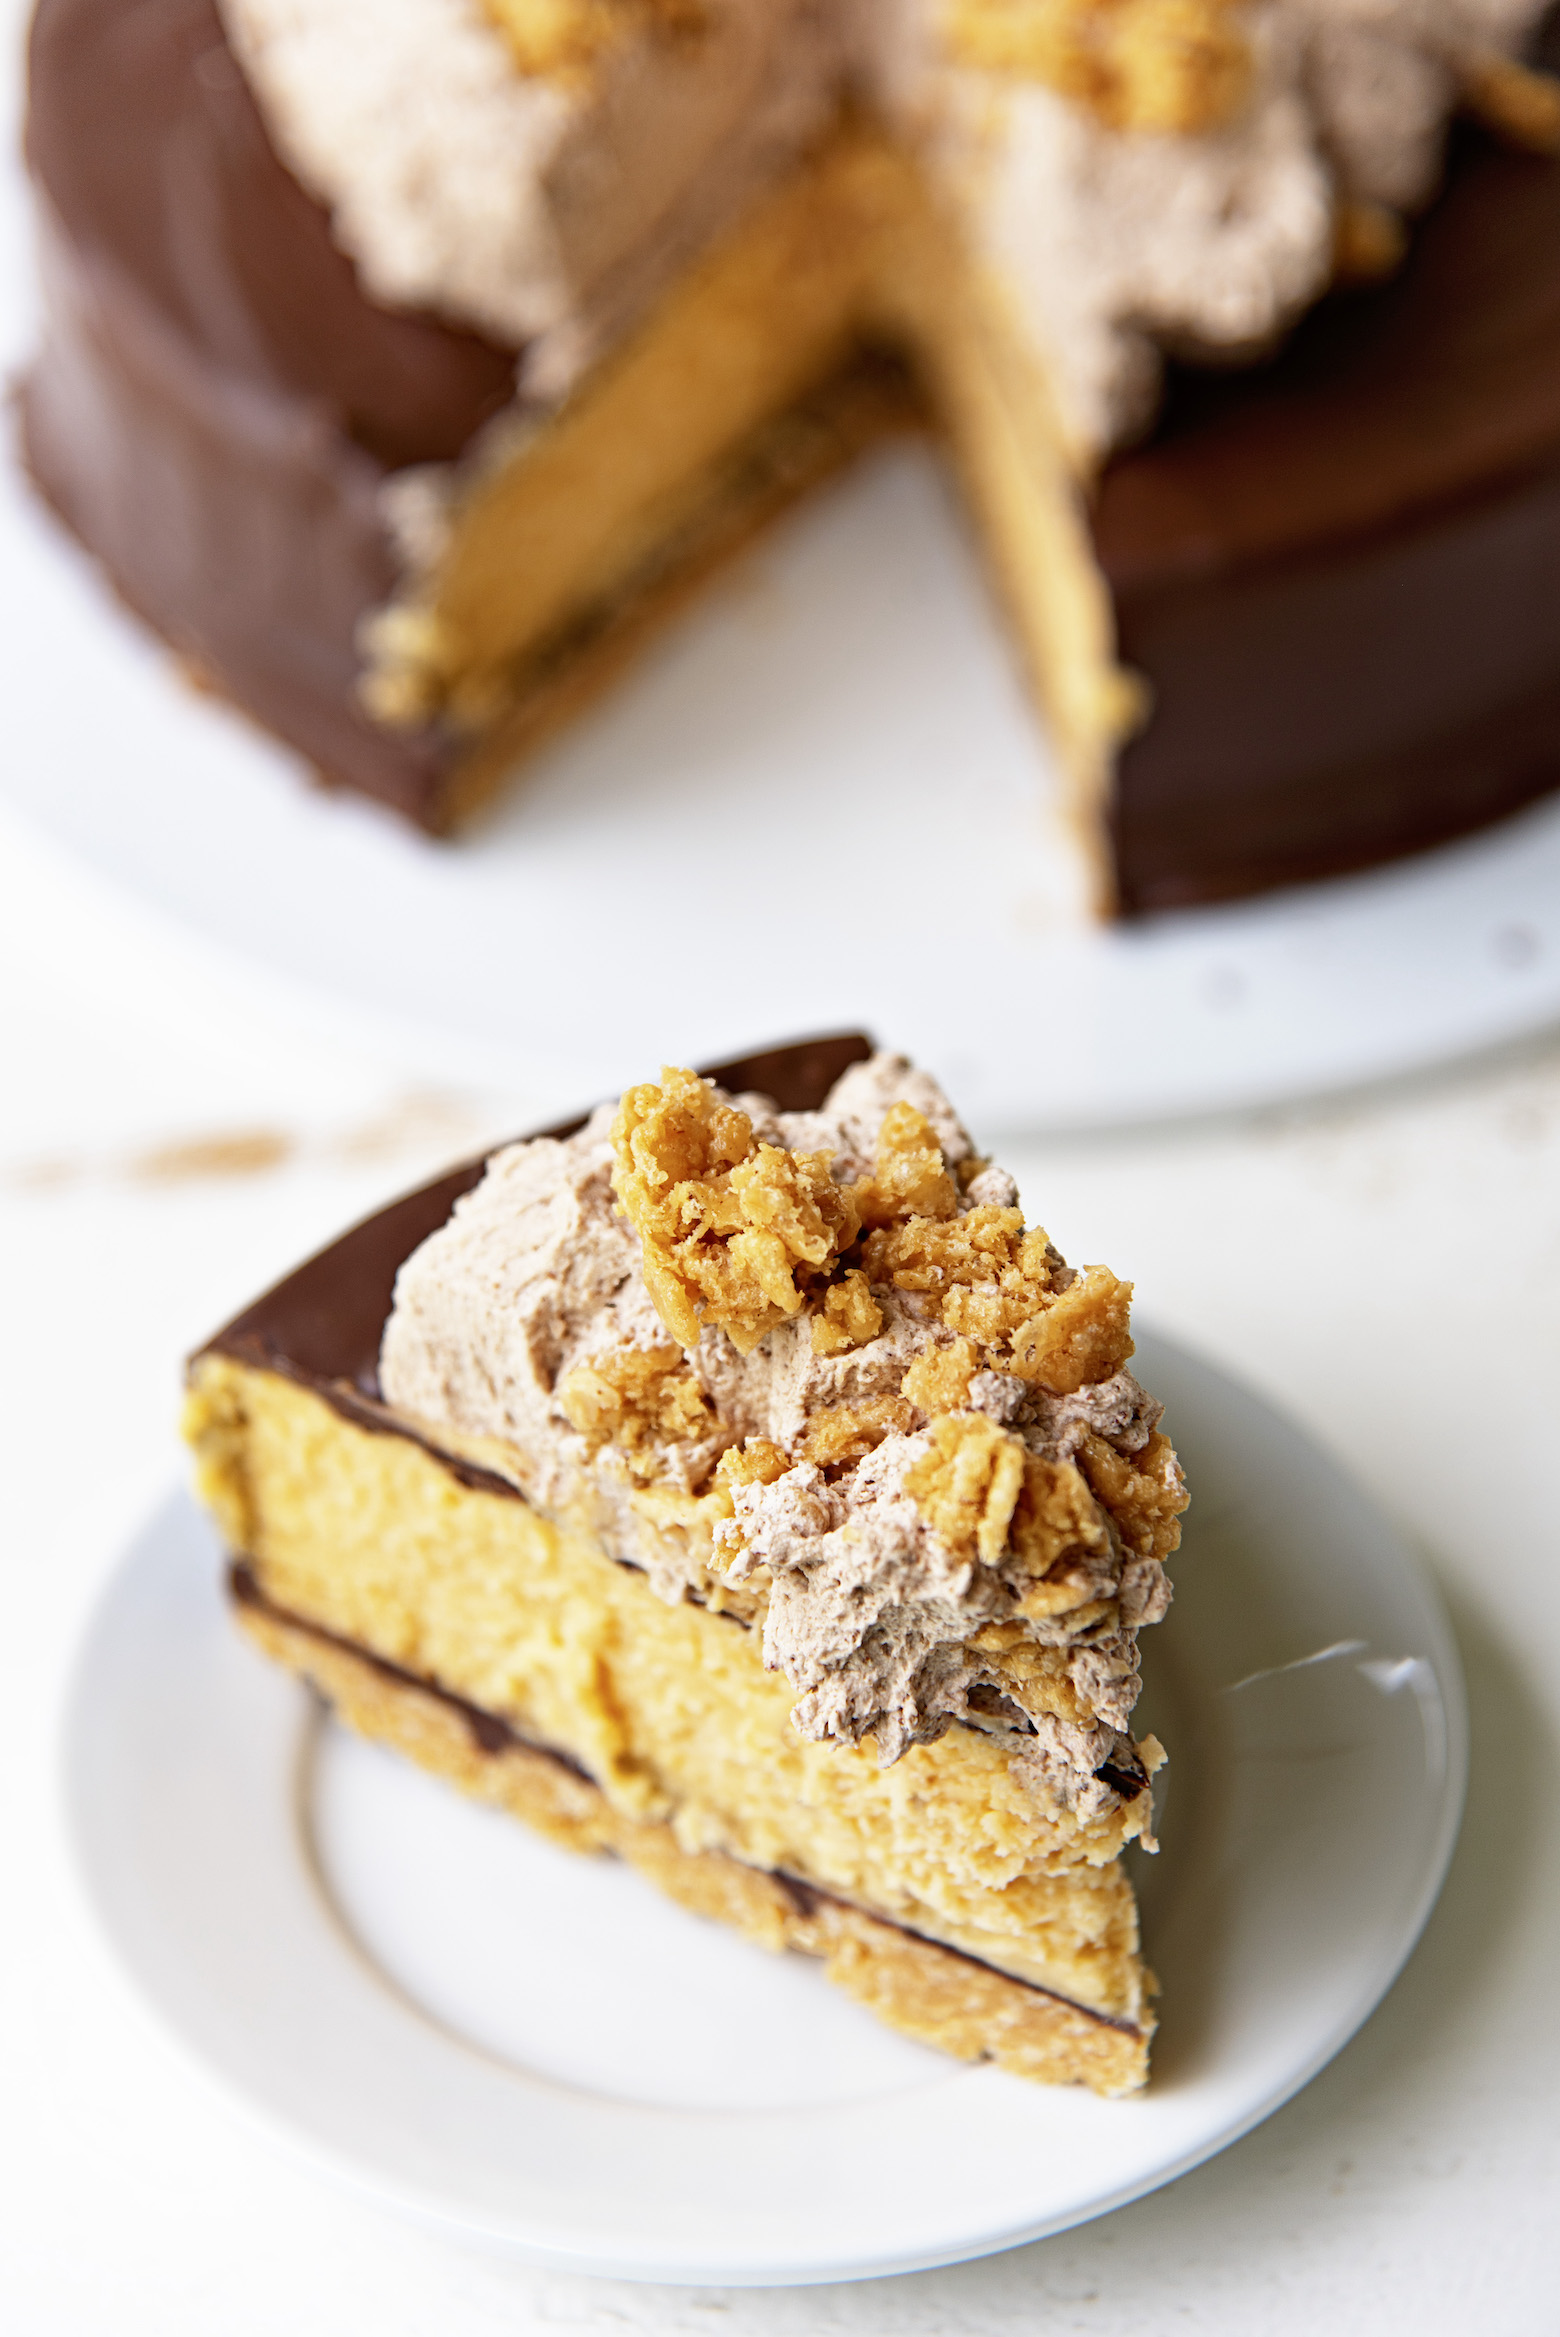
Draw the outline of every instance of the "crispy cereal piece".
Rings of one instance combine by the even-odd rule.
[[[797,1457],[825,1468],[865,1458],[892,1430],[909,1431],[915,1419],[910,1405],[901,1396],[889,1396],[859,1404],[842,1404],[815,1412],[797,1449]]]
[[[1064,1647],[1036,1645],[1022,1621],[1006,1621],[986,1625],[968,1643],[973,1651],[987,1658],[1004,1691],[1028,1714],[1050,1713],[1074,1725],[1090,1726],[1094,1717],[1088,1704],[1081,1698],[1069,1670],[1069,1651]]]
[[[734,1519],[733,1489],[743,1483],[772,1483],[791,1466],[782,1450],[769,1439],[749,1439],[745,1445],[727,1447],[702,1491],[695,1491],[666,1479],[650,1483],[631,1497],[634,1509],[646,1526],[717,1581],[731,1554],[717,1555],[717,1539],[725,1528],[736,1537],[733,1547],[741,1547]]]
[[[522,73],[572,82],[587,78],[594,66],[616,46],[643,30],[669,37],[692,37],[705,28],[705,0],[482,0],[488,14],[506,36]]]
[[[1025,1572],[1037,1579],[1047,1577],[1059,1562],[1107,1552],[1109,1543],[1101,1511],[1088,1478],[1075,1464],[1030,1453],[1027,1457],[1023,1486],[1016,1504],[1011,1527],[1011,1548]]]
[[[929,1349],[908,1368],[901,1382],[901,1393],[929,1417],[966,1409],[971,1378],[982,1366],[978,1350],[969,1338],[957,1338],[949,1345]]]
[[[828,1287],[810,1325],[813,1353],[825,1356],[849,1351],[874,1338],[882,1328],[884,1317],[860,1269],[851,1269],[839,1280]]]
[[[921,1216],[869,1233],[863,1248],[863,1262],[870,1281],[913,1292],[942,1293],[957,1286],[998,1285],[1005,1274],[1017,1272],[1020,1249],[1025,1240],[1022,1211],[985,1203],[961,1215],[941,1220]],[[1031,1237],[1045,1248],[1045,1235]]]
[[[654,1446],[702,1440],[716,1431],[718,1423],[680,1349],[669,1346],[652,1350],[622,1348],[575,1367],[557,1386],[556,1401],[571,1425],[583,1436],[592,1455],[609,1443],[629,1456],[631,1468],[654,1467]]]
[[[1062,1289],[1055,1287],[1062,1262],[1043,1230],[1026,1231],[1020,1210],[987,1203],[945,1221],[918,1216],[869,1233],[862,1252],[869,1279],[906,1290],[940,1295],[943,1324],[980,1347],[985,1367],[1012,1373],[1053,1393],[1065,1394],[1113,1375],[1134,1351],[1128,1325],[1132,1288],[1102,1267],[1087,1268]]]
[[[1096,1496],[1109,1512],[1125,1545],[1134,1555],[1164,1560],[1178,1548],[1181,1536],[1180,1519],[1190,1500],[1178,1461],[1168,1438],[1156,1429],[1141,1454],[1125,1456],[1093,1432],[1085,1435],[1078,1462]]]
[[[1102,116],[1115,129],[1198,136],[1230,120],[1247,100],[1252,78],[1252,50],[1232,0],[1126,0],[1124,5],[1101,11],[1114,21],[1106,46],[1107,76]]]
[[[612,1182],[620,1205],[641,1238],[644,1278],[657,1312],[681,1347],[695,1346],[702,1322],[725,1330],[741,1353],[750,1352],[769,1329],[801,1309],[810,1286],[823,1278],[860,1231],[852,1190],[835,1184],[826,1154],[806,1155],[755,1142],[748,1116],[722,1101],[711,1086],[690,1071],[667,1068],[661,1084],[636,1087],[625,1094],[612,1130],[617,1159]]]
[[[977,1554],[989,1564],[1001,1554],[1024,1480],[1026,1451],[1021,1441],[981,1414],[965,1412],[936,1418],[929,1432],[931,1448],[906,1471],[905,1486],[928,1522],[957,1554]]]
[[[899,1101],[886,1112],[878,1136],[873,1174],[853,1187],[863,1227],[879,1228],[913,1217],[947,1219],[958,1207],[959,1187],[946,1166],[938,1138],[929,1121],[909,1103]]]
[[[1400,214],[1382,203],[1358,196],[1339,196],[1334,204],[1333,281],[1343,285],[1363,285],[1381,281],[1395,271],[1407,253],[1408,227]]]
[[[1135,1352],[1130,1330],[1131,1284],[1121,1281],[1106,1267],[1087,1267],[1063,1292],[1047,1297],[1042,1312],[1013,1332],[1008,1370],[1054,1394],[1068,1394],[1111,1377]]]
[[[1519,148],[1544,155],[1560,153],[1560,79],[1492,51],[1481,51],[1462,59],[1460,71],[1465,104],[1492,130]]]

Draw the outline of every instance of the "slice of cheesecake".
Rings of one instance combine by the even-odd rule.
[[[1185,1491],[1155,1405],[1127,1371],[1129,1289],[1102,1267],[1070,1270],[923,1074],[850,1038],[792,1047],[701,1077],[676,1071],[571,1126],[505,1148],[370,1219],[236,1319],[190,1365],[189,1436],[229,1549],[237,1616],[260,1647],[311,1681],[349,1723],[572,1847],[624,1856],[680,1901],[772,1947],[801,1949],[892,2025],[955,2054],[1112,2095],[1142,2085],[1153,2019],[1124,1847],[1151,1838],[1151,1778],[1162,1749],[1132,1735],[1139,1628],[1163,1614]]]

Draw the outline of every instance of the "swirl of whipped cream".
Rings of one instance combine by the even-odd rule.
[[[652,17],[630,22],[585,73],[528,73],[483,0],[219,0],[220,13],[279,150],[297,177],[325,205],[369,295],[387,305],[430,309],[525,351],[525,388],[539,399],[555,399],[644,312],[659,290],[819,133],[838,99],[839,44],[829,0],[706,0],[698,37],[665,37]]]

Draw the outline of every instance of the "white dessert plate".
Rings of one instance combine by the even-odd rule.
[[[644,1076],[664,1059],[716,1061],[788,1032],[859,1027],[880,1031],[942,1076],[974,1125],[1064,1130],[1258,1104],[1407,1071],[1531,1031],[1560,1015],[1560,801],[1464,844],[1388,871],[1247,904],[1101,932],[1080,917],[1046,756],[956,507],[930,454],[909,448],[885,454],[800,514],[712,593],[457,846],[429,843],[370,806],[312,792],[290,755],[184,683],[5,463],[0,478],[0,614],[9,651],[0,816],[80,878],[85,915],[100,917],[102,888],[186,940],[199,966],[253,983],[300,1017],[364,1039],[420,1077],[466,1076],[525,1094],[540,1116]],[[0,151],[0,366],[20,366],[34,340],[26,199],[16,163]],[[14,76],[23,0],[0,0],[0,74]]]
[[[183,1494],[169,1500],[127,1555],[89,1627],[69,1700],[65,1746],[69,1823],[87,1888],[109,1939],[163,2023],[242,2107],[331,2175],[446,2231],[559,2268],[700,2284],[806,2283],[929,2268],[1053,2233],[1140,2196],[1232,2143],[1301,2087],[1347,2040],[1393,1982],[1435,1898],[1456,1833],[1466,1765],[1464,1706],[1456,1651],[1431,1586],[1392,1528],[1324,1456],[1258,1399],[1162,1339],[1143,1339],[1142,1372],[1168,1409],[1196,1493],[1170,1621],[1152,1634],[1143,1716],[1169,1743],[1159,1859],[1138,1861],[1147,1946],[1165,1991],[1152,2084],[1142,2097],[1111,2103],[952,2063],[890,2035],[798,1958],[774,1958],[667,1904],[621,1867],[570,1857],[322,1721],[309,1695],[248,1650],[225,1615],[214,1537]]]

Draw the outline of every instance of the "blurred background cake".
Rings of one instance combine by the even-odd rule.
[[[1534,0],[475,0],[40,0],[32,36],[29,159],[38,190],[47,334],[22,396],[27,456],[45,494],[192,670],[295,746],[322,773],[441,831],[473,807],[753,530],[886,431],[929,423],[945,438],[1053,740],[1100,906],[1137,911],[1225,897],[1385,860],[1497,819],[1560,780],[1560,104],[1523,58],[1538,37]]]

